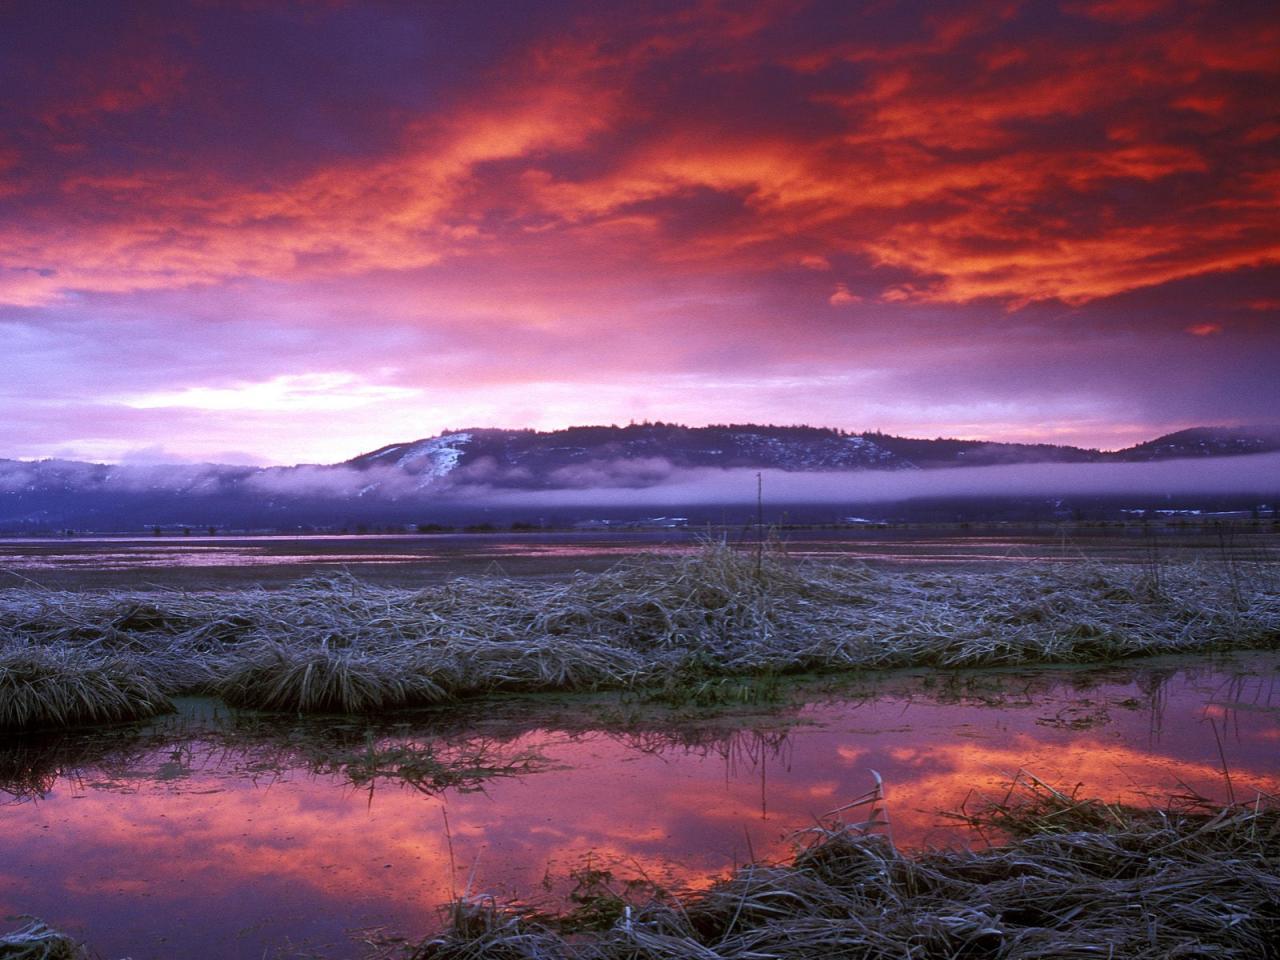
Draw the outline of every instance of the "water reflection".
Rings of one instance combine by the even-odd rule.
[[[0,538],[0,571],[43,576],[146,571],[150,578],[170,571],[184,583],[203,570],[216,577],[243,567],[256,578],[270,575],[272,566],[285,581],[312,572],[307,568],[345,566],[387,576],[433,575],[474,572],[492,562],[568,573],[584,563],[599,568],[635,553],[694,551],[708,535],[733,542],[754,542],[756,534],[742,527],[637,531],[343,535],[246,535],[159,537]],[[1134,528],[1058,530],[1033,526],[1002,526],[992,532],[956,528],[939,534],[913,528],[889,530],[788,530],[781,533],[780,546],[794,557],[824,560],[862,560],[885,564],[1074,563],[1087,559],[1121,562],[1150,562],[1154,557],[1201,556],[1221,559],[1226,551],[1244,562],[1268,552],[1270,534],[1241,529],[1227,546],[1209,532],[1196,530],[1160,530],[1160,536]]]
[[[555,900],[583,859],[661,884],[700,884],[752,856],[783,856],[790,833],[866,791],[873,768],[884,776],[895,840],[908,846],[965,840],[940,813],[996,790],[1019,769],[1112,800],[1137,801],[1189,790],[1224,800],[1226,763],[1237,797],[1253,790],[1280,791],[1275,749],[1280,741],[1279,656],[1253,656],[1232,665],[1178,664],[1114,670],[903,675],[778,708],[698,718],[623,697],[538,701],[536,706],[486,704],[381,724],[326,720],[283,722],[194,703],[179,717],[101,734],[0,740],[0,786],[10,802],[0,808],[0,914],[34,913],[90,942],[103,956],[263,957],[287,941],[332,956],[358,956],[349,930],[380,923],[415,935],[431,928],[434,906],[466,886],[504,896]]]

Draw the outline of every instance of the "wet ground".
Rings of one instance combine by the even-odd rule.
[[[490,574],[565,577],[578,570],[600,571],[628,555],[644,552],[686,552],[713,536],[752,549],[757,538],[755,531],[737,528],[601,532],[381,535],[99,537],[0,539],[0,588],[33,583],[59,589],[135,587],[153,585],[203,590],[256,584],[278,586],[303,577],[346,570],[378,583],[412,586],[456,576]],[[1149,564],[1195,557],[1215,561],[1280,562],[1280,526],[1262,522],[1228,526],[989,524],[779,530],[773,534],[777,547],[797,557],[882,564],[981,565],[996,563],[1072,563],[1082,559]]]
[[[1214,660],[1165,659],[1112,668],[903,673],[789,687],[777,704],[707,708],[654,704],[635,695],[510,699],[365,723],[341,719],[303,721],[232,712],[215,701],[185,701],[182,714],[150,724],[77,735],[0,740],[0,916],[29,912],[85,940],[104,957],[259,958],[280,955],[360,956],[360,929],[379,927],[417,936],[432,929],[438,904],[463,891],[561,904],[584,867],[611,870],[616,887],[635,877],[666,885],[701,885],[745,860],[786,856],[792,835],[864,793],[878,770],[886,785],[892,836],[902,846],[980,842],[943,814],[994,795],[1022,768],[1051,783],[1110,800],[1144,802],[1192,792],[1224,801],[1280,791],[1280,654],[1252,654]]]

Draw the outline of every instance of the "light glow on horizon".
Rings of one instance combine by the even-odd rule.
[[[126,406],[138,409],[188,408],[207,411],[281,411],[323,412],[352,409],[386,401],[416,398],[422,393],[419,389],[371,384],[353,373],[332,372],[277,376],[258,383],[239,383],[225,387],[188,387],[178,391],[152,393],[124,398],[121,402]]]

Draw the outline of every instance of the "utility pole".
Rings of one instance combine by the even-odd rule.
[[[763,490],[762,472],[757,472],[757,558],[756,570],[757,580],[761,579],[762,575],[763,551]]]

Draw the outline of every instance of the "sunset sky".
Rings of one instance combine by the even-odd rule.
[[[835,2],[691,3],[117,2],[38,0],[0,5],[0,457],[284,463],[339,460],[383,444],[467,426],[540,427],[635,420],[802,423],[920,435],[1055,441],[1113,448],[1186,426],[1280,421],[1280,8],[1270,1],[1063,0],[1059,3]]]

